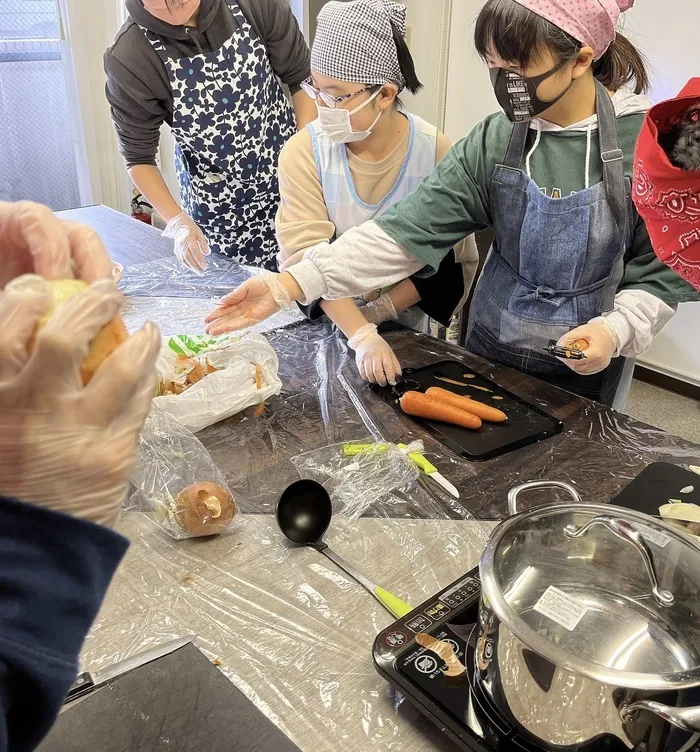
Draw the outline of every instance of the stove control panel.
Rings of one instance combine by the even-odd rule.
[[[451,584],[444,590],[423,603],[402,619],[394,623],[377,637],[374,647],[375,657],[390,663],[411,644],[415,642],[417,636],[426,633],[434,634],[441,625],[457,623],[465,610],[470,611],[477,606],[480,598],[480,584],[478,568],[475,568]]]

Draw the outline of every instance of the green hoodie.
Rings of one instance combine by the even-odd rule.
[[[504,160],[513,126],[503,113],[497,113],[480,122],[469,135],[457,143],[414,193],[375,221],[395,241],[433,269],[455,244],[468,235],[493,226],[490,201],[490,187],[494,168]],[[586,162],[589,154],[589,186],[602,182],[603,174],[597,127],[597,116],[564,129],[543,121],[535,121],[528,137],[526,153],[532,152],[529,159],[531,177],[547,196],[555,198],[583,190],[586,184]],[[619,289],[644,289],[670,305],[700,299],[693,287],[656,258],[643,221],[635,211],[636,226],[632,246],[627,250],[624,276]],[[619,90],[613,98],[616,112],[619,144],[625,155],[625,172],[631,181],[635,145],[649,104],[647,98],[637,96],[626,90]],[[538,130],[540,140],[533,152]],[[543,253],[547,240],[543,238]]]

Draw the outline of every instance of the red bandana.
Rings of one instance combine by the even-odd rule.
[[[676,99],[660,103],[651,109],[647,115],[638,141],[635,158],[633,198],[639,212],[646,224],[656,256],[700,291],[700,171],[686,171],[672,165],[663,149],[658,142],[659,133],[668,132],[678,117],[687,111],[689,107],[700,101],[700,78],[693,78]]]

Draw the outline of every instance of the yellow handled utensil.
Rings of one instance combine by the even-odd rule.
[[[430,461],[420,452],[408,452],[409,459],[429,477],[455,498],[459,500],[460,494],[456,487],[446,479]],[[400,450],[406,450],[409,448],[404,444],[401,443],[397,445]]]
[[[330,497],[322,485],[311,480],[301,480],[291,485],[282,495],[277,505],[276,518],[280,530],[291,541],[300,545],[310,546],[328,558],[366,589],[392,614],[398,619],[413,611],[412,607],[397,596],[381,587],[365,576],[330,549],[323,539],[332,519],[332,505]]]
[[[372,452],[377,452],[381,453],[387,451],[390,445],[386,443],[346,443],[343,447],[343,454],[347,457],[353,457],[362,454]]]

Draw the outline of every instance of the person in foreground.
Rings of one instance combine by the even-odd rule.
[[[697,292],[655,257],[645,226],[635,210],[630,195],[634,149],[649,102],[640,95],[648,82],[643,60],[628,40],[614,31],[621,12],[632,6],[632,0],[525,0],[487,0],[478,17],[475,32],[476,48],[488,64],[495,93],[504,112],[489,116],[453,149],[417,191],[377,220],[344,234],[332,247],[323,244],[309,250],[302,261],[280,277],[263,277],[249,282],[223,300],[207,321],[212,333],[243,328],[293,299],[337,298],[367,292],[367,266],[372,268],[372,288],[386,286],[422,269],[434,271],[454,241],[468,234],[491,226],[495,232],[494,245],[477,285],[471,309],[467,346],[470,351],[600,402],[622,406],[631,372],[624,364],[645,350],[682,301],[698,300]],[[586,359],[560,361],[543,350],[553,341],[565,346],[584,341]]]
[[[405,38],[407,6],[388,0],[358,0],[352,3],[328,2],[319,15],[311,59],[312,78],[302,84],[303,90],[318,104],[318,119],[291,138],[280,154],[280,205],[276,221],[281,271],[303,258],[303,251],[322,242],[331,242],[348,230],[385,213],[392,206],[415,190],[451,147],[449,140],[432,125],[403,110],[398,97],[404,88],[415,95],[421,88]],[[466,300],[478,263],[478,252],[472,238],[451,249],[434,276],[408,278],[390,290],[375,293],[372,300],[360,309],[352,299],[315,302],[303,310],[311,320],[326,314],[343,331],[356,355],[357,366],[364,379],[382,384],[395,383],[402,370],[390,346],[377,332],[377,325],[395,319],[427,334],[429,317],[447,326]]]
[[[123,299],[111,279],[111,263],[98,237],[89,229],[57,220],[47,208],[28,203],[0,204],[0,470],[0,752],[30,752],[40,743],[55,719],[63,699],[77,673],[79,652],[111,579],[129,543],[110,529],[117,520],[136,455],[137,440],[155,388],[155,361],[160,343],[157,328],[148,324],[107,358],[85,388],[80,375],[80,364],[96,334],[117,314]],[[76,276],[91,286],[58,308],[38,334],[30,356],[27,347],[38,322],[53,300],[46,280]]]

